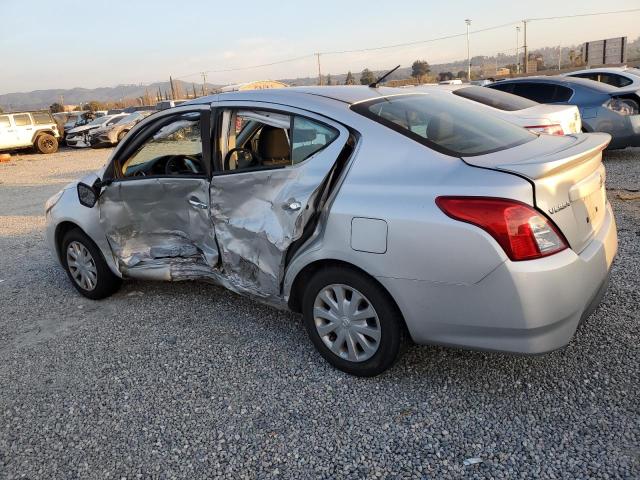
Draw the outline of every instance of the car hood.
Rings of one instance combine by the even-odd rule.
[[[90,130],[94,130],[101,127],[94,125],[83,125],[85,126],[81,126],[73,128],[68,131],[68,133],[79,133]]]

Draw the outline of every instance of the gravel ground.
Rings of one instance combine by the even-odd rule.
[[[312,347],[297,316],[273,310],[214,286],[191,283],[172,284],[128,282],[116,296],[100,302],[88,301],[77,294],[43,244],[42,202],[69,181],[102,164],[110,151],[62,151],[51,156],[24,154],[0,166],[0,478],[196,478],[220,476],[239,478],[362,478],[385,477],[462,478],[639,478],[638,354],[640,307],[640,200],[636,191],[640,188],[640,149],[606,154],[609,194],[618,218],[620,248],[606,299],[566,349],[538,357],[521,357],[424,346],[410,346],[394,368],[378,378],[360,380],[329,368]],[[480,457],[483,463],[465,466],[464,460]]]

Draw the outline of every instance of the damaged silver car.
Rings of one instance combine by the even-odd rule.
[[[144,119],[124,138],[102,170],[66,187],[46,203],[48,243],[78,292],[97,300],[115,293],[123,278],[210,281],[280,308],[301,312],[310,338],[323,357],[334,366],[352,374],[367,376],[381,373],[395,361],[404,330],[415,341],[523,353],[540,353],[563,347],[602,298],[617,245],[615,222],[605,191],[602,152],[611,138],[605,134],[577,134],[561,137],[536,134],[493,117],[456,96],[367,87],[324,87],[226,93],[202,98]]]

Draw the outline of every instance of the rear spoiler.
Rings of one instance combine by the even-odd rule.
[[[611,136],[606,133],[590,133],[577,136],[577,141],[566,148],[540,157],[536,157],[520,162],[511,164],[509,163],[494,165],[496,169],[520,174],[532,179],[538,179],[553,175],[563,170],[568,169],[585,161],[592,158],[606,148],[611,140]]]

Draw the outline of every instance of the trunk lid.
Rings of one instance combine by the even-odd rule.
[[[549,121],[549,124],[557,124],[561,125],[565,134],[580,133],[582,127],[581,123],[581,119],[578,107],[574,105],[557,105],[541,104],[519,111],[519,116],[523,119],[532,121],[526,126],[542,125],[546,124],[545,120]]]
[[[605,171],[602,161],[602,152],[611,140],[610,135],[602,133],[593,133],[564,136],[541,135],[535,140],[513,148],[480,156],[466,157],[462,158],[467,164],[516,174],[529,180],[533,185],[536,206],[548,216],[564,234],[571,248],[579,254],[603,225],[606,209]]]

